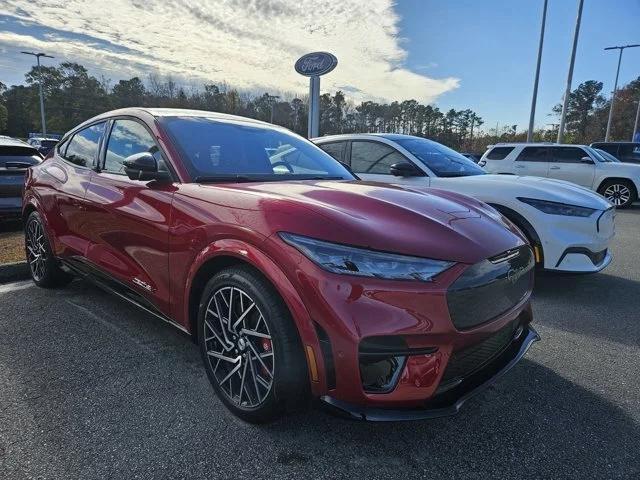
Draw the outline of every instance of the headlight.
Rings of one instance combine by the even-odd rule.
[[[394,280],[408,280],[429,281],[436,275],[451,267],[455,263],[445,261],[380,252],[337,244],[288,233],[280,232],[280,237],[287,243],[293,246],[315,263],[324,269],[334,273]]]
[[[524,203],[528,204],[541,211],[548,214],[568,216],[587,217],[591,216],[597,209],[550,201],[519,197],[518,200]]]

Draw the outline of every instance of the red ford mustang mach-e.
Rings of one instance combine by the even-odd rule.
[[[425,418],[455,413],[465,399],[514,365],[538,337],[530,325],[533,254],[519,231],[490,207],[467,197],[443,191],[421,191],[358,181],[346,168],[311,143],[281,128],[249,119],[199,111],[133,108],[104,113],[70,131],[43,163],[28,170],[23,209],[27,255],[35,283],[43,287],[63,286],[75,275],[86,278],[190,334],[200,346],[206,371],[218,396],[231,411],[248,421],[264,422],[312,397],[354,418],[375,420]]]

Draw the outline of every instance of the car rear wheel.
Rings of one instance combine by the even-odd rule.
[[[240,418],[253,423],[263,423],[273,420],[286,411],[305,405],[308,386],[306,363],[296,328],[283,300],[269,283],[252,268],[243,266],[224,270],[215,275],[205,287],[199,307],[198,328],[199,343],[206,371],[215,391],[227,408]]]
[[[637,198],[637,193],[634,187],[630,182],[622,180],[608,180],[600,187],[599,192],[602,195],[614,205],[618,208],[628,208]]]
[[[65,286],[72,280],[72,276],[62,270],[52,252],[49,240],[48,240],[43,221],[39,213],[34,211],[29,216],[25,225],[25,242],[26,258],[29,265],[32,278],[35,284],[44,288],[55,288]]]

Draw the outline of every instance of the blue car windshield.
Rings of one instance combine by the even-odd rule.
[[[484,170],[472,161],[455,151],[443,145],[433,141],[417,137],[393,138],[393,140],[416,157],[430,169],[433,173],[439,177],[455,177],[479,175],[486,174]]]
[[[340,163],[310,142],[286,130],[259,123],[240,122],[228,120],[221,121],[211,117],[171,116],[158,118],[160,123],[179,149],[184,162],[195,182],[237,181],[242,182],[259,181],[340,179],[353,180],[354,176]]]

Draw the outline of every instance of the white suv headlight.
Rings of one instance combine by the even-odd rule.
[[[568,216],[587,217],[591,216],[591,215],[598,210],[592,208],[579,206],[544,200],[520,197],[517,197],[518,200],[531,206],[547,214]]]

